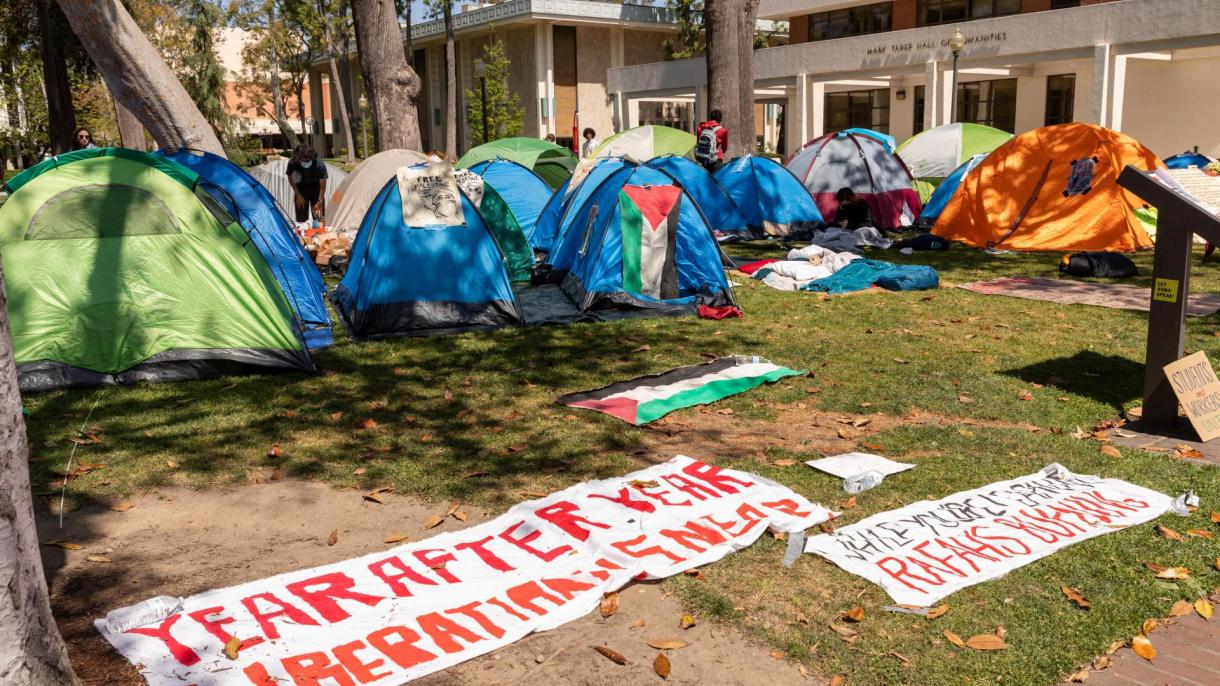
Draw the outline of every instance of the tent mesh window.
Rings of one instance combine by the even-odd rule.
[[[233,214],[212,195],[204,189],[202,184],[195,186],[194,193],[201,203],[213,216],[221,226],[227,226],[234,223],[236,219]],[[226,199],[228,204],[236,211],[237,205],[220,186],[215,186],[216,192]]]
[[[147,190],[124,184],[89,184],[75,187],[61,192],[48,199],[32,216],[25,235],[25,240],[58,240],[115,238],[129,236],[166,235],[182,233],[179,223],[165,203]]]

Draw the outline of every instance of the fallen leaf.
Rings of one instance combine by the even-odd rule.
[[[696,619],[692,615],[688,614],[683,614],[680,619],[680,627],[685,630],[689,629],[697,624]]]
[[[982,651],[1003,650],[1008,647],[1004,641],[1000,636],[993,634],[981,634],[972,637],[966,640],[965,645],[970,648]]]
[[[1148,638],[1145,635],[1141,634],[1134,637],[1131,642],[1133,651],[1140,657],[1151,662],[1157,655],[1157,651]]]
[[[226,642],[224,646],[224,653],[227,658],[231,660],[237,660],[242,643],[242,640],[232,635]]]
[[[118,512],[125,512],[136,506],[132,503],[123,501],[122,502],[114,503],[109,506],[110,510]]]
[[[857,502],[857,497],[853,496],[848,499],[840,503],[840,509],[850,509],[856,506]]]
[[[381,496],[385,493],[392,492],[394,487],[381,487],[364,494],[363,499],[380,504],[384,504],[384,500]]]
[[[1168,617],[1177,617],[1186,615],[1194,612],[1194,607],[1190,602],[1183,600],[1179,600],[1172,606],[1168,613]]]
[[[1191,573],[1189,569],[1184,567],[1174,567],[1170,568],[1167,568],[1156,574],[1156,578],[1172,580],[1184,580],[1190,578]]]
[[[602,598],[599,605],[599,611],[602,617],[607,618],[613,615],[618,611],[619,603],[619,597],[617,592],[609,592],[603,594]]]
[[[1109,444],[1101,446],[1100,453],[1107,456],[1115,458],[1121,458],[1122,456],[1121,452],[1116,446]]]
[[[849,440],[853,439],[855,435],[844,426],[839,426],[837,430],[837,434],[840,439]]]
[[[832,623],[828,626],[844,640],[850,643],[854,643],[859,637],[859,633],[855,630],[842,624]]]
[[[86,561],[97,563],[109,563],[113,561],[110,558],[104,555],[97,554],[95,555],[90,555],[86,557]]]
[[[165,464],[168,468],[172,469],[176,469],[179,467],[179,463],[174,460],[166,460]]]
[[[443,396],[444,400],[449,402],[453,401],[455,397],[452,391],[448,389],[444,389]]]
[[[973,402],[973,398],[963,394],[958,396],[958,402],[964,404],[968,404]]]
[[[428,529],[434,528],[439,525],[444,521],[443,517],[433,514],[428,517],[424,524],[425,528]]]
[[[955,633],[946,629],[942,633],[948,641],[954,645],[962,648],[966,647],[965,642]]]
[[[633,630],[643,628],[646,624],[645,620],[641,618],[636,620],[629,628]]]
[[[1206,620],[1211,620],[1214,612],[1214,608],[1210,600],[1204,597],[1201,597],[1195,601],[1194,608],[1199,615]]]
[[[796,460],[783,459],[777,460],[773,463],[775,466],[784,467],[794,466],[796,464]]]
[[[1031,392],[1024,390],[1018,392],[1017,396],[1019,400],[1026,401],[1032,400],[1033,396]]]
[[[278,444],[273,444],[273,445],[268,452],[268,457],[273,458],[278,458],[282,456],[282,447]]]
[[[771,658],[778,660],[783,660],[785,656],[784,651],[779,649],[774,649],[769,652]]]
[[[333,546],[337,543],[338,537],[337,530],[332,530],[329,535],[326,541],[327,546]]]
[[[43,544],[49,546],[57,546],[66,550],[80,550],[84,548],[84,546],[80,544],[72,542],[60,540],[56,540]]]
[[[865,613],[864,608],[860,606],[856,606],[842,614],[843,618],[849,621],[857,623],[863,621]]]
[[[337,422],[344,416],[344,412],[340,411],[337,411],[330,413],[329,417],[332,421]]]
[[[829,686],[841,686],[844,682],[844,677],[841,675],[835,675],[831,680]]]
[[[653,664],[654,672],[664,680],[668,678],[671,672],[671,663],[664,653],[658,653],[654,659]]]
[[[465,511],[459,510],[453,513],[452,516],[459,521],[466,522],[468,518],[468,515]]]
[[[364,429],[372,429],[378,427],[378,422],[374,419],[369,418],[362,420],[359,424],[359,426]]]
[[[1153,618],[1149,618],[1143,622],[1141,629],[1141,633],[1145,635],[1150,634],[1158,628],[1159,624],[1157,620]]]
[[[1075,683],[1081,683],[1087,680],[1090,673],[1088,669],[1083,669],[1068,676],[1068,682]]]
[[[615,663],[621,665],[627,664],[627,659],[620,653],[606,646],[594,646],[594,649],[601,654]]]
[[[942,604],[942,605],[930,608],[926,615],[926,619],[935,619],[945,614],[949,608],[949,604]]]
[[[1167,539],[1175,541],[1183,541],[1184,537],[1176,531],[1162,525],[1156,525],[1156,533],[1160,536]]]
[[[904,667],[910,667],[912,664],[911,660],[902,654],[896,651],[892,651],[888,654],[898,659]]]
[[[679,639],[652,639],[646,643],[651,647],[660,650],[667,650],[680,649],[686,647],[688,643]],[[638,620],[643,626],[643,620]]]
[[[1220,512],[1213,511],[1210,516],[1211,522],[1220,524]]]
[[[398,543],[409,540],[410,537],[408,535],[399,533],[394,533],[386,536],[383,542],[386,544],[391,544]]]
[[[1201,529],[1189,529],[1185,532],[1187,536],[1200,537],[1210,539],[1214,539],[1215,535],[1213,532]]]
[[[1096,656],[1091,665],[1093,670],[1098,671],[1104,670],[1112,666],[1113,660],[1109,655]],[[1120,647],[1125,643],[1121,641],[1115,641]]]
[[[1062,593],[1071,601],[1077,605],[1080,609],[1091,609],[1091,602],[1085,598],[1081,592],[1077,589],[1063,585],[1061,588]]]

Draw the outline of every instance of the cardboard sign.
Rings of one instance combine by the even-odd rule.
[[[1220,383],[1205,353],[1200,351],[1164,366],[1164,371],[1177,397],[1199,437],[1200,441],[1206,442],[1220,435]]]
[[[1056,463],[1040,472],[931,501],[921,501],[896,510],[880,513],[830,534],[810,537],[804,550],[825,557],[843,569],[880,585],[896,603],[927,606],[962,588],[993,579],[1075,543],[1154,519],[1170,509],[1171,497],[1121,480],[1073,474]]]
[[[103,619],[94,623],[103,636],[140,670],[151,686],[398,685],[487,653],[534,632],[552,629],[596,609],[604,592],[617,590],[636,578],[662,578],[707,564],[752,543],[769,528],[793,534],[831,518],[834,514],[773,481],[679,456],[667,462],[619,478],[583,483],[541,499],[520,503],[490,522],[346,561],[198,594],[132,628],[112,627]],[[223,648],[234,636],[242,642],[235,659],[228,659]]]
[[[464,214],[459,187],[452,167],[447,161],[425,165],[398,168],[397,174],[405,226],[409,228],[439,229],[464,225]]]

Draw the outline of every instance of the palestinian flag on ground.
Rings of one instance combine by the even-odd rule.
[[[639,377],[590,391],[570,394],[556,398],[559,404],[596,410],[616,417],[635,425],[646,424],[678,409],[711,403],[787,376],[800,375],[804,373],[775,365],[762,358],[745,356],[723,357],[708,363],[682,367],[655,375]]]
[[[660,300],[679,298],[675,248],[681,204],[681,189],[676,186],[651,186],[625,185],[620,192],[619,198],[622,239],[623,273],[623,290],[629,293],[641,294]]]

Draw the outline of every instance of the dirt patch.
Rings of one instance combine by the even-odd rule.
[[[57,517],[45,511],[38,512],[40,540],[80,543],[85,548],[71,552],[52,545],[42,547],[54,612],[68,645],[73,665],[85,684],[143,685],[135,668],[110,647],[92,627],[92,621],[110,610],[159,595],[182,596],[346,559],[389,547],[382,542],[392,532],[420,540],[436,533],[484,522],[494,514],[466,507],[470,519],[465,525],[451,519],[430,532],[422,525],[430,514],[443,514],[445,507],[389,493],[383,506],[362,500],[362,493],[312,482],[275,481],[220,492],[171,489],[130,500],[133,507],[120,513],[98,503],[66,515],[61,529]],[[706,621],[684,632],[677,627],[683,608],[657,584],[634,584],[620,591],[620,612],[606,620],[595,613],[551,631],[535,634],[501,649],[415,682],[432,686],[547,683],[579,685],[663,683],[651,670],[656,651],[646,645],[647,639],[680,637],[691,645],[669,653],[673,672],[667,684],[821,684],[823,680],[803,677],[795,664],[770,657],[769,649],[729,627]],[[591,648],[604,643],[628,658],[627,665],[617,666]],[[109,557],[110,563],[88,562],[87,556]],[[331,531],[338,532],[335,545],[326,545]],[[644,627],[631,628],[639,619]]]

